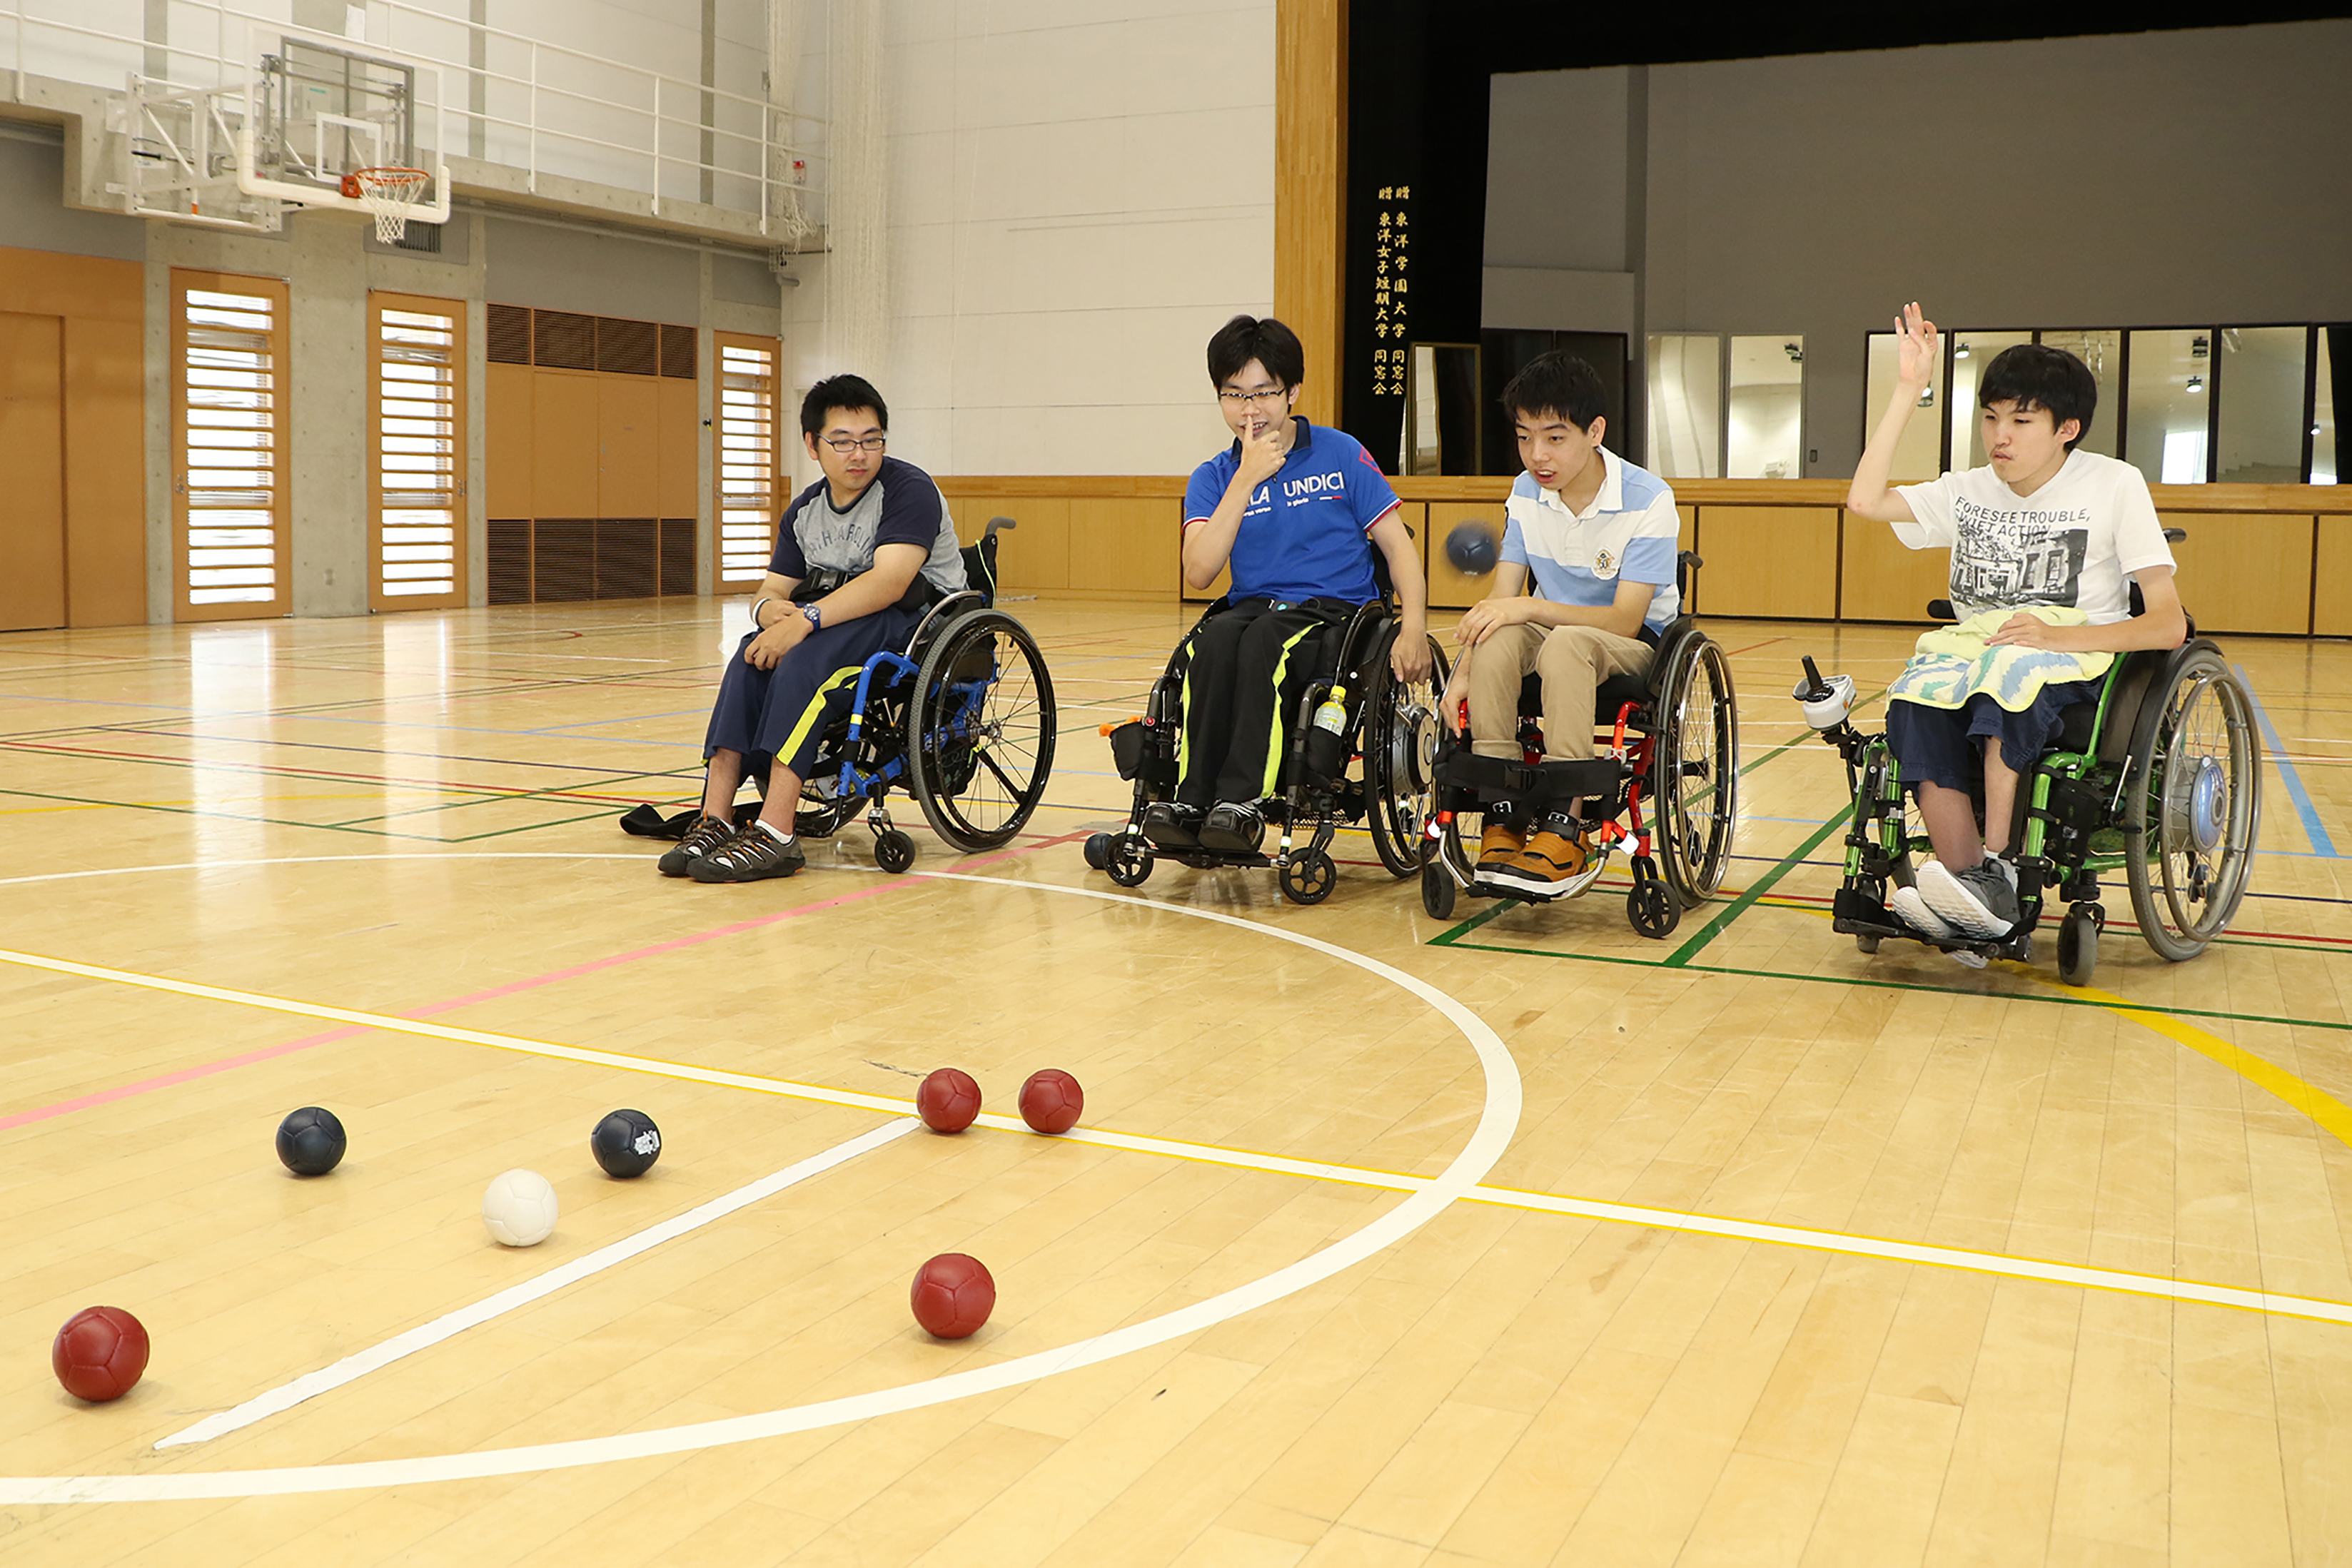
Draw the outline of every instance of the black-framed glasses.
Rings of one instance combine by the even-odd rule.
[[[1279,402],[1286,394],[1288,388],[1276,387],[1252,392],[1243,392],[1228,389],[1221,389],[1218,394],[1222,402],[1231,408],[1245,408],[1253,405],[1272,406]]]
[[[887,434],[875,434],[861,439],[845,436],[827,436],[820,439],[837,455],[846,455],[854,450],[875,454],[882,452],[887,444]]]

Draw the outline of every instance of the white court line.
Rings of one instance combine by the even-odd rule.
[[[153,1446],[159,1449],[203,1442],[247,1427],[546,1296],[901,1137],[922,1124],[912,1117],[894,1121],[532,1279],[427,1322],[162,1438]]]
[[[299,1495],[521,1474],[692,1451],[862,1421],[1003,1389],[1110,1360],[1202,1331],[1318,1283],[1399,1243],[1470,1192],[1500,1160],[1518,1125],[1524,1099],[1517,1064],[1498,1034],[1465,1004],[1417,977],[1328,941],[1223,914],[1103,891],[950,873],[919,874],[1074,896],[1219,924],[1330,956],[1404,990],[1445,1019],[1470,1045],[1483,1071],[1485,1092],[1477,1123],[1461,1150],[1441,1173],[1355,1231],[1281,1269],[1180,1309],[1054,1348],[953,1374],[813,1404],[722,1419],[554,1443],[380,1460],[229,1470],[0,1478],[0,1506]],[[478,1042],[651,1071],[663,1069],[643,1061],[485,1036]],[[905,1103],[822,1092],[811,1096],[840,1103],[866,1103],[903,1115]],[[404,1020],[382,1019],[370,1027],[439,1033]],[[743,1078],[740,1086],[781,1092],[779,1082]],[[695,1071],[682,1075],[720,1082],[741,1077]],[[40,966],[87,973],[90,967],[47,960]]]

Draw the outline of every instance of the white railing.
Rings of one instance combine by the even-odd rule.
[[[759,217],[762,235],[820,223],[824,156],[809,133],[823,131],[823,119],[782,110],[765,99],[397,0],[369,0],[366,12],[385,35],[349,46],[418,62],[420,85],[437,73],[435,102],[412,106],[417,130],[429,131],[435,115],[453,127],[447,146],[429,149],[440,159],[461,155],[522,170],[527,190],[537,194],[542,177],[580,180],[646,195],[656,215],[665,201],[694,201]],[[173,0],[165,11],[168,43],[144,37],[145,0],[0,0],[0,25],[7,26],[14,96],[21,100],[28,75],[118,89],[135,72],[195,90],[232,87],[257,78],[262,56],[285,34],[343,43],[259,10]]]

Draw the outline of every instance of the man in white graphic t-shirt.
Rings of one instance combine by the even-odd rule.
[[[2081,359],[2052,346],[2027,344],[2007,349],[1989,364],[1977,390],[1988,465],[1891,489],[1887,482],[1894,450],[1939,360],[1939,334],[1913,302],[1899,319],[1898,384],[1849,486],[1848,510],[1891,525],[1906,547],[1951,549],[1950,599],[1962,622],[1991,609],[2014,611],[1990,637],[1990,643],[2084,653],[2174,648],[2187,633],[2168,548],[2143,476],[2133,465],[2077,449],[2096,408],[2097,382]],[[2020,916],[2014,866],[2005,858],[2020,774],[2049,746],[2066,705],[2097,698],[2096,681],[2045,684],[2027,708],[2012,713],[1984,694],[1952,710],[1897,700],[1889,706],[1887,734],[1905,786],[1915,791],[1937,858],[1920,868],[1915,886],[1892,893],[1886,904],[1928,936],[1992,937],[2007,935]],[[1979,834],[1969,785],[1979,754],[1985,811]],[[2133,615],[2126,579],[2138,582],[2145,608]],[[2035,614],[2036,609],[2079,612],[2081,616]]]

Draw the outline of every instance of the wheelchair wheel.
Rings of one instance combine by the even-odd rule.
[[[1147,842],[1136,836],[1122,833],[1111,836],[1105,851],[1105,869],[1113,883],[1119,887],[1138,887],[1150,877],[1154,864],[1154,858]]]
[[[1444,920],[1452,918],[1455,907],[1457,890],[1454,881],[1444,865],[1433,860],[1422,867],[1421,890],[1424,910],[1433,918]]]
[[[2194,956],[2226,928],[2245,892],[2259,826],[2261,747],[2251,695],[2212,644],[2199,639],[2170,656],[2159,687],[2153,685],[2138,716],[2126,778],[2123,808],[2127,878],[2136,918],[2147,943],[2161,956],[2175,963]]]
[[[1651,788],[1659,852],[1665,879],[1684,906],[1694,907],[1717,892],[1727,864],[1736,825],[1739,769],[1736,698],[1724,653],[1713,640],[1699,635],[1682,643],[1658,685],[1657,716]]]
[[[1633,859],[1634,882],[1627,895],[1628,922],[1639,936],[1660,940],[1671,935],[1679,923],[1683,908],[1675,890],[1669,887],[1644,856]]]
[[[1300,852],[1286,862],[1277,875],[1280,892],[1288,901],[1303,905],[1317,904],[1328,898],[1336,885],[1336,865],[1327,852],[1310,848]]]
[[[917,857],[917,849],[912,838],[902,831],[892,828],[877,833],[874,844],[874,854],[877,868],[889,874],[900,874],[911,869]]]
[[[984,610],[966,613],[947,625],[925,654],[917,678],[908,745],[915,795],[930,826],[956,848],[968,852],[996,848],[1010,841],[1034,813],[1050,773],[1056,740],[1055,699],[1051,681],[1034,638],[1016,620],[998,611]]]
[[[1433,807],[1435,758],[1440,731],[1439,699],[1447,680],[1449,665],[1433,635],[1427,640],[1433,666],[1427,678],[1409,684],[1398,683],[1388,663],[1387,643],[1377,656],[1377,671],[1366,707],[1362,745],[1370,833],[1382,865],[1400,879],[1423,868],[1426,827]]]
[[[2089,987],[2095,968],[2098,939],[2105,919],[2096,904],[2078,903],[2071,906],[2062,921],[2056,947],[2061,982],[2075,988]]]

